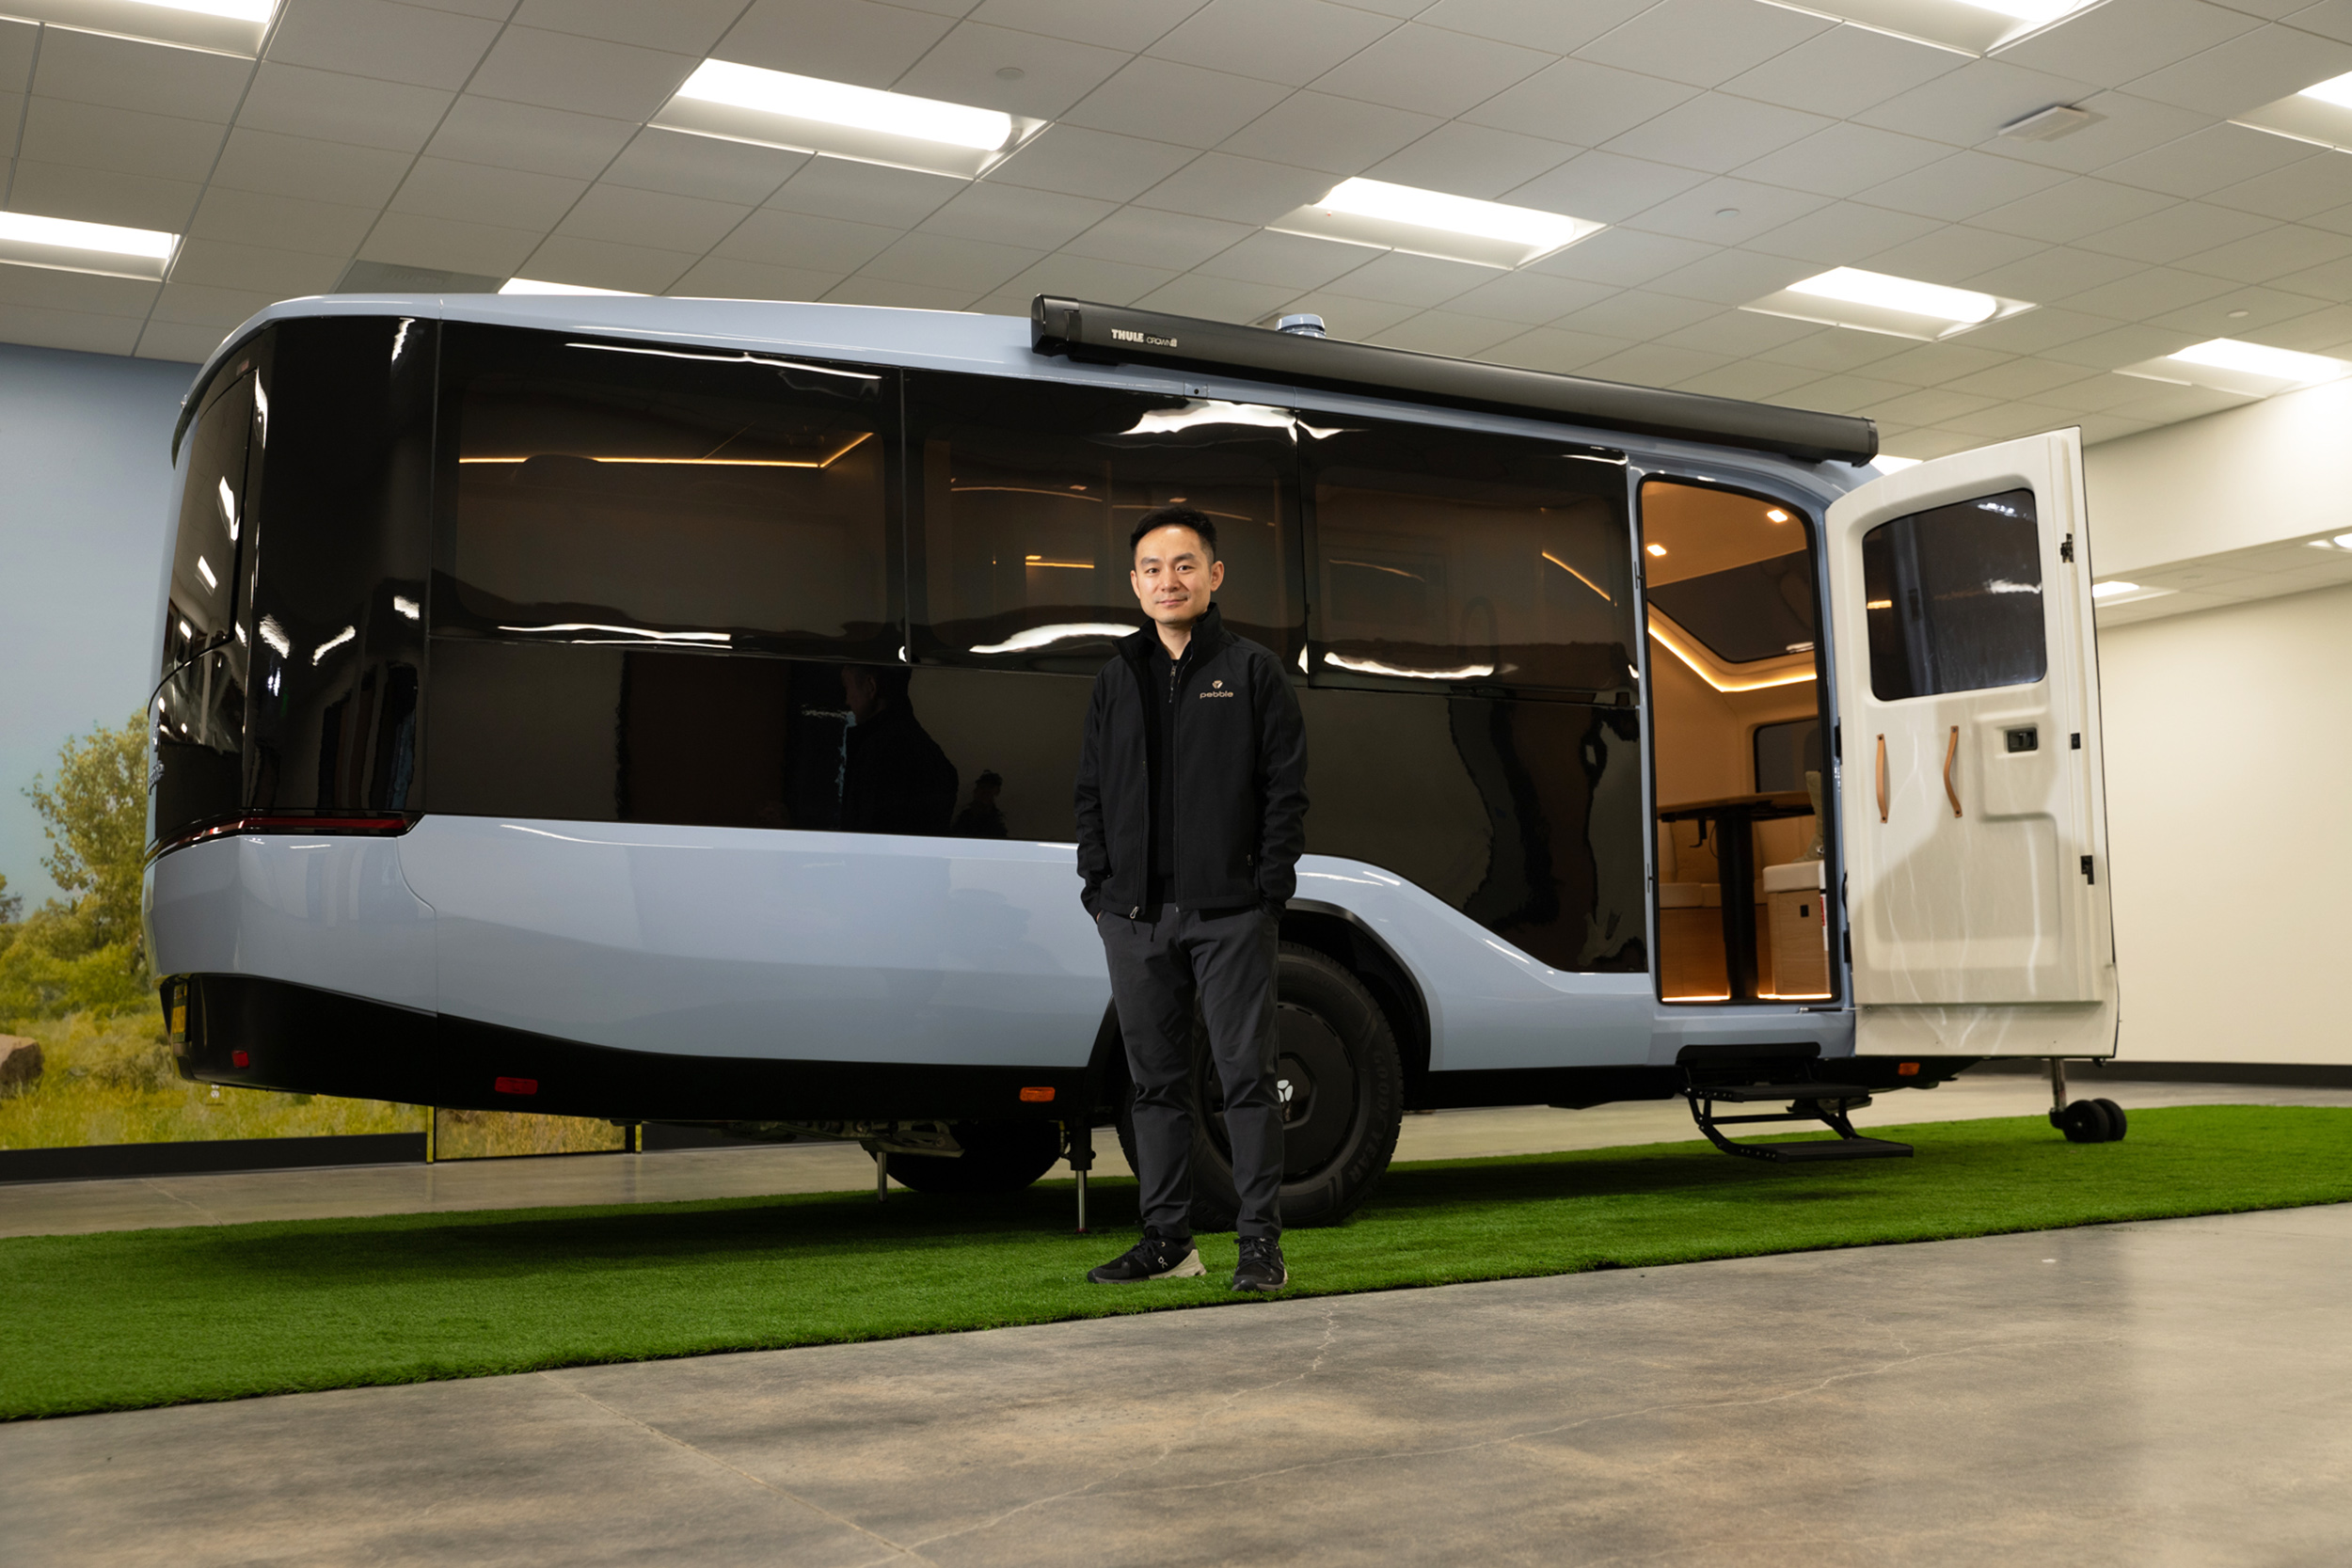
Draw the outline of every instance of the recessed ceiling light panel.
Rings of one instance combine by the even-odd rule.
[[[0,262],[97,275],[151,280],[162,279],[181,238],[176,234],[11,213],[0,213]]]
[[[2352,72],[2315,83],[2296,93],[2236,117],[2234,124],[2336,150],[2352,151]]]
[[[1805,279],[1741,308],[1756,312],[1927,341],[1940,340],[2034,308],[2031,304],[1982,293],[1841,266]]]
[[[996,111],[710,59],[703,63],[650,123],[664,129],[966,178],[977,178],[1011,153],[1047,123]]]
[[[1607,226],[1565,214],[1354,177],[1340,183],[1317,202],[1297,209],[1267,226],[1278,231],[1503,268],[1515,268],[1570,245]]]
[[[2263,397],[2338,379],[2352,372],[2352,362],[2235,340],[2219,339],[2194,345],[2171,355],[2121,368],[2117,373],[2183,386],[2193,386],[2247,396]]]
[[[2020,41],[2094,4],[2092,0],[1766,0],[1771,4],[1831,20],[1849,22],[1872,29],[1962,53],[1981,55]]]
[[[258,54],[276,7],[276,0],[9,0],[8,14],[65,27],[205,51],[250,57]]]

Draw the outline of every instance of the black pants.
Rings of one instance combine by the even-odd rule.
[[[1098,920],[1136,1094],[1133,1111],[1143,1224],[1172,1238],[1189,1236],[1193,1016],[1197,998],[1225,1101],[1224,1115],[1239,1203],[1237,1231],[1242,1238],[1279,1236],[1279,1191],[1283,1163],[1282,1112],[1277,1090],[1274,1019],[1279,923],[1261,909],[1201,912],[1162,906],[1155,919],[1133,919],[1108,912]]]

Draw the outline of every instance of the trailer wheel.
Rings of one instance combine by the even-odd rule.
[[[2084,1100],[2072,1102],[2062,1111],[2052,1114],[2051,1120],[2071,1143],[2088,1144],[2112,1141],[2122,1136],[2119,1107],[2116,1119],[2111,1119],[2106,1109],[2107,1101]]]
[[[894,1153],[887,1164],[889,1176],[914,1191],[935,1194],[1004,1194],[1026,1189],[1046,1173],[1060,1157],[1061,1142],[1057,1124],[1041,1120],[961,1122],[950,1129],[964,1151],[960,1157]]]
[[[1382,1008],[1351,973],[1317,949],[1287,942],[1279,949],[1276,1029],[1279,1072],[1285,1088],[1285,1168],[1279,1202],[1286,1228],[1340,1223],[1371,1195],[1393,1155],[1403,1113],[1403,1071],[1393,1031]],[[1191,1160],[1192,1226],[1196,1232],[1231,1231],[1235,1226],[1239,1203],[1222,1115],[1222,1096],[1202,1030],[1196,1024]],[[1117,1130],[1122,1152],[1134,1168],[1136,1152],[1130,1095],[1118,1106]]]
[[[2126,1135],[2128,1121],[2123,1108],[2112,1100],[2101,1099],[2096,1101],[2105,1114],[2107,1124],[2106,1141],[2122,1141]]]

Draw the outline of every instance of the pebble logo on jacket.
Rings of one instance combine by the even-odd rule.
[[[1198,693],[1200,699],[1204,700],[1212,698],[1231,698],[1235,695],[1234,691],[1224,689],[1224,682],[1220,679],[1212,682],[1212,689]]]

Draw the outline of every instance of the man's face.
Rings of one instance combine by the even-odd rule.
[[[1212,594],[1222,585],[1224,562],[1211,560],[1202,539],[1189,528],[1170,524],[1146,534],[1137,544],[1131,583],[1146,614],[1160,625],[1187,626],[1200,619],[1209,609]]]

